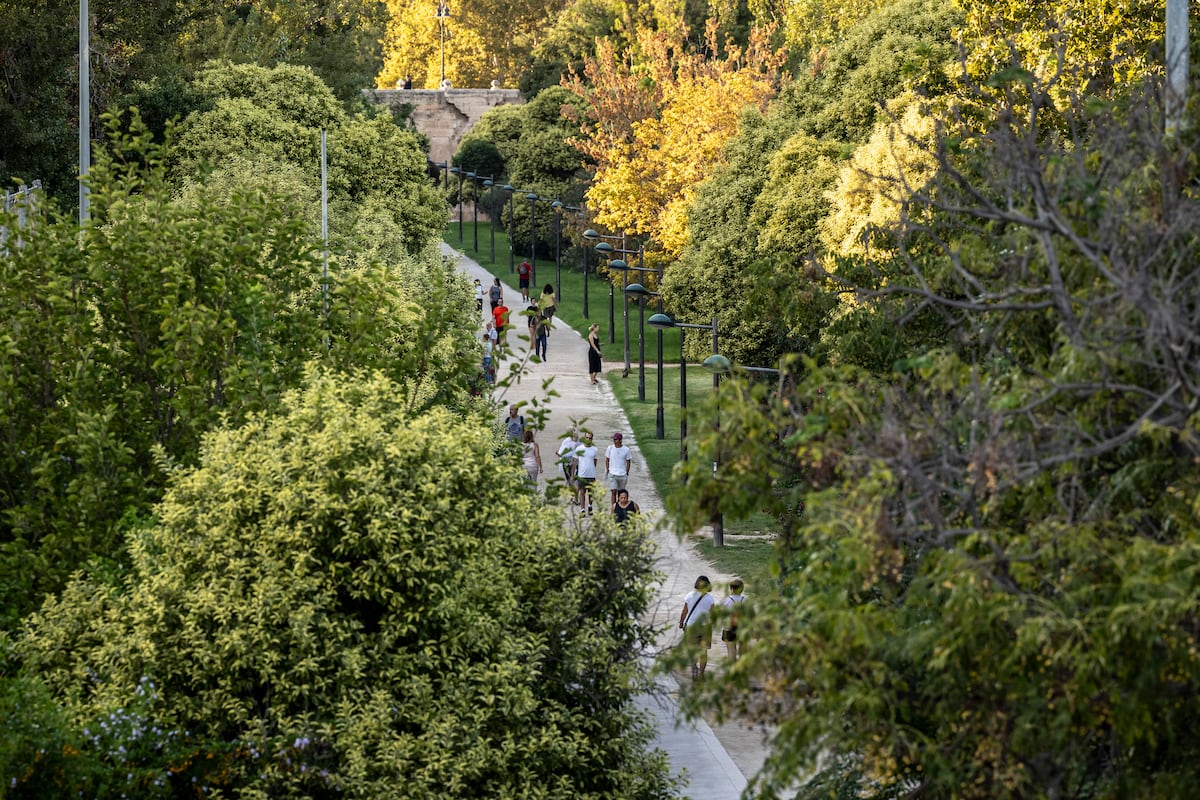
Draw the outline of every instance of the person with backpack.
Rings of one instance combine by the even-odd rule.
[[[529,290],[532,273],[532,265],[527,261],[523,260],[517,268],[517,272],[519,283],[519,288],[521,292],[523,302],[528,303],[530,302]]]
[[[503,297],[501,282],[499,278],[495,278],[493,284],[489,289],[489,296],[490,304],[493,314],[497,306],[502,305]]]
[[[519,414],[518,406],[512,404],[509,409],[509,415],[505,421],[506,434],[509,440],[519,442],[521,442],[525,431],[525,420],[523,416]]]

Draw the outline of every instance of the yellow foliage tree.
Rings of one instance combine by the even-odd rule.
[[[597,224],[650,239],[666,259],[674,259],[687,241],[686,215],[696,188],[723,162],[723,147],[736,132],[741,112],[750,105],[762,109],[776,91],[783,54],[770,48],[770,30],[755,30],[747,47],[718,43],[716,21],[709,23],[703,48],[690,47],[683,39],[661,32],[640,32],[633,48],[623,53],[610,41],[599,42],[596,56],[586,62],[584,75],[572,75],[564,84],[588,105],[581,123],[584,135],[574,143],[596,165],[594,179],[587,195],[588,206]]]
[[[486,88],[494,80],[506,87],[514,87],[537,42],[567,5],[569,0],[514,0],[504,3],[494,0],[465,3],[448,0],[386,0],[389,16],[383,45],[384,65],[376,80],[378,88],[392,88],[406,77],[412,77],[414,88],[436,88],[441,81],[442,37],[441,24],[445,27],[444,51],[446,76],[455,87]],[[444,5],[449,16],[438,19],[439,5]]]
[[[829,194],[832,211],[821,223],[821,240],[831,252],[846,255],[863,252],[870,241],[870,229],[891,229],[899,222],[903,205],[913,192],[923,187],[937,173],[934,145],[936,115],[931,112],[929,101],[910,92],[888,102],[888,117],[875,127],[868,141],[857,149],[849,162],[841,169],[837,185]]]

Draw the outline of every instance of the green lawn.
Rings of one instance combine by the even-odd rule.
[[[639,354],[637,305],[629,306],[630,348],[630,371],[624,376],[624,318],[620,291],[614,298],[614,326],[609,327],[608,281],[591,273],[588,284],[589,318],[583,316],[583,293],[584,279],[581,266],[561,264],[561,294],[556,316],[584,335],[590,322],[599,322],[607,376],[625,412],[659,495],[665,496],[673,468],[680,458],[679,359],[680,331],[666,331],[663,336],[663,397],[664,439],[656,438],[656,423],[658,400],[657,331],[646,325],[642,342],[645,354],[644,399],[638,400]],[[501,228],[492,231],[488,223],[479,222],[477,251],[475,226],[465,219],[461,243],[457,218],[448,225],[443,240],[461,250],[499,278],[513,293],[517,292],[517,276],[509,270],[509,238]],[[765,587],[769,581],[768,566],[772,546],[762,539],[728,541],[724,548],[713,548],[708,541],[700,541],[702,553],[723,572],[741,575],[749,586]],[[756,514],[746,519],[725,518],[725,532],[732,536],[771,533],[773,521],[768,515]],[[713,390],[711,374],[694,364],[689,364],[687,391],[690,405],[706,398]],[[554,261],[537,261],[534,286],[557,282]],[[528,255],[513,254],[514,266]],[[654,312],[654,307],[646,308],[645,318]],[[691,426],[698,422],[689,416]]]
[[[569,264],[564,260],[556,274],[555,261],[539,259],[535,265],[535,281],[530,293],[536,298],[546,283],[562,286],[556,316],[585,336],[590,323],[600,323],[601,341],[606,365],[624,364],[624,303],[620,284],[616,287],[612,301],[612,326],[610,320],[609,281],[590,270],[588,284],[588,317],[583,315],[584,279],[581,264]],[[474,226],[469,219],[464,221],[462,243],[459,239],[459,226],[456,218],[446,228],[443,239],[501,279],[512,292],[506,292],[506,300],[519,296],[516,273],[509,271],[509,238],[502,228],[492,231],[488,223],[480,222],[478,226],[478,251]],[[636,303],[629,303],[630,361],[635,371],[638,361],[638,309]],[[664,361],[677,364],[679,357],[679,331],[666,331],[663,336]],[[647,325],[643,342],[647,362],[654,362],[657,358],[657,332]],[[649,301],[645,313],[646,319],[658,309]],[[514,267],[529,254],[513,254]],[[636,273],[630,273],[630,283],[637,281]]]

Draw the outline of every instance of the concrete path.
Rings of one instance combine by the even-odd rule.
[[[591,386],[587,373],[587,340],[556,318],[548,342],[548,359],[541,363],[527,362],[528,372],[519,383],[496,390],[495,398],[505,405],[544,397],[544,380],[554,377],[550,386],[560,395],[550,400],[547,426],[537,437],[544,468],[554,470],[554,455],[565,431],[575,423],[585,423],[602,455],[614,432],[621,431],[635,458],[628,483],[630,495],[650,517],[659,522],[654,534],[659,554],[658,569],[666,576],[657,590],[650,621],[660,632],[658,648],[672,648],[679,640],[678,617],[684,599],[698,575],[705,574],[712,580],[720,597],[730,576],[721,574],[697,555],[695,549],[661,524],[663,508],[629,425],[605,378]],[[659,695],[643,697],[640,704],[654,715],[658,729],[658,746],[668,753],[672,769],[689,781],[683,795],[711,800],[735,800],[762,764],[765,748],[763,733],[734,723],[713,727],[701,720],[693,724],[682,720],[674,700],[680,688],[673,677],[661,676]],[[526,360],[527,345],[518,338],[527,332],[526,319],[518,315],[526,306],[517,290],[505,287],[504,300],[513,313],[509,341],[514,354],[497,367],[498,378],[508,374],[511,362]],[[483,319],[491,318],[486,292],[495,277],[463,253],[443,243],[444,254],[459,258],[460,269],[470,278],[479,278],[485,288]],[[725,652],[720,642],[715,642],[709,654],[709,670],[718,669]],[[605,371],[616,365],[621,353],[606,352]],[[599,489],[597,499],[602,495],[607,512],[607,490]],[[598,313],[593,321],[607,324]],[[601,342],[607,342],[606,331],[601,331]],[[569,506],[569,513],[577,514],[577,507]]]

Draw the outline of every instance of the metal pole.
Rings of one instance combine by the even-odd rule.
[[[463,225],[463,204],[462,191],[464,175],[460,167],[458,174],[459,181],[458,184],[458,194],[459,228],[459,236],[460,244],[464,242]]]
[[[615,314],[614,289],[611,277],[611,271],[609,271],[607,276],[609,287],[609,344],[615,344]]]
[[[584,260],[583,277],[584,281],[583,288],[583,316],[585,320],[589,320],[589,254],[588,252],[590,243],[587,243],[585,238],[584,253]]]
[[[656,329],[657,337],[657,396],[656,419],[656,439],[665,441],[664,396],[663,353],[663,329]],[[656,288],[658,293],[658,312],[663,314],[662,285],[663,268],[660,260],[658,271],[658,279]]]
[[[685,343],[686,329],[680,327],[680,430],[680,460],[686,462],[688,458],[687,441],[687,389]]]
[[[510,216],[508,229],[510,274],[515,273],[514,260],[514,251],[513,236],[515,229],[515,191],[509,187],[509,206]]]
[[[530,262],[531,266],[529,279],[531,288],[536,286],[536,226],[536,206],[537,198],[536,195],[530,199],[531,207],[531,231],[530,254]]]
[[[79,11],[79,169],[80,173],[79,196],[79,219],[81,226],[90,216],[89,192],[85,180],[90,170],[90,50],[89,35],[90,25],[88,0],[80,0]]]
[[[639,319],[639,366],[638,389],[638,398],[639,402],[644,402],[645,398],[645,379],[644,326],[644,310],[645,302],[643,298],[639,297],[638,301]]]
[[[663,330],[657,329],[657,395],[656,418],[656,439],[665,441],[665,427],[663,397],[664,393],[663,386]]]
[[[1188,0],[1166,0],[1166,39],[1165,43],[1166,57],[1166,121],[1165,132],[1169,137],[1181,131],[1185,123],[1189,61]]]
[[[623,313],[624,335],[623,349],[624,359],[624,371],[623,376],[627,376],[630,371],[630,335],[629,320],[628,297],[624,290],[628,285],[628,277],[629,269],[622,271],[623,279],[623,289],[622,293],[623,301]]]
[[[473,240],[473,251],[478,255],[478,210],[479,188],[479,177],[477,174],[473,180],[474,197],[473,195],[473,225],[474,229]]]
[[[561,210],[555,213],[556,225],[555,255],[556,279],[556,283],[555,292],[556,302],[561,302],[561,225],[562,221]]]
[[[716,441],[713,466],[713,476],[716,478],[720,463],[720,408],[719,401],[720,373],[713,372],[713,382],[716,410],[715,428],[716,434]],[[723,513],[718,510],[713,519],[713,547],[724,547],[724,537]],[[715,356],[719,351],[718,333],[718,319],[715,315],[712,319],[712,351]]]

